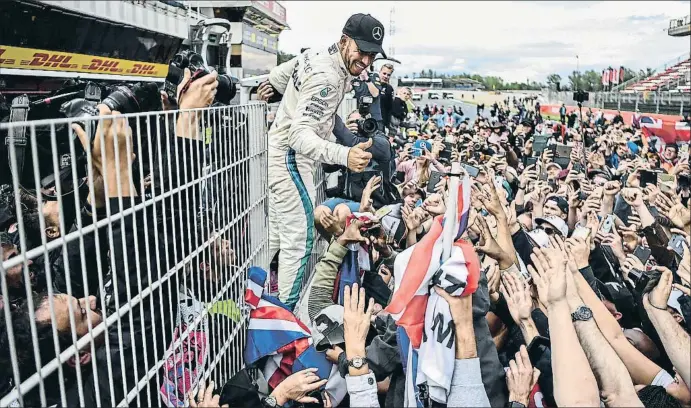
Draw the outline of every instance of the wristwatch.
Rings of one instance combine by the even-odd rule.
[[[572,320],[573,322],[580,321],[585,321],[590,320],[593,316],[592,310],[586,306],[585,305],[581,305],[571,314]]]
[[[517,401],[510,401],[507,405],[508,408],[527,408],[525,407],[527,406],[522,403]]]
[[[363,357],[356,356],[349,360],[347,360],[349,368],[350,367],[354,367],[352,368],[358,369],[362,368],[366,363],[366,359]]]
[[[262,405],[265,407],[270,408],[274,408],[278,407],[277,399],[273,396],[269,395],[261,400]]]

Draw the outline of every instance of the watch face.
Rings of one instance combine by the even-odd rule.
[[[354,357],[352,360],[352,366],[357,369],[361,368],[364,364],[363,358],[359,357]]]
[[[577,320],[586,321],[592,318],[592,311],[588,307],[582,306],[581,305],[574,313],[574,319]]]
[[[277,402],[275,397],[271,396],[269,396],[264,399],[264,405],[268,407],[272,407],[272,408],[277,406]]]

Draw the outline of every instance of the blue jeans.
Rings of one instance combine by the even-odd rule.
[[[327,200],[320,205],[322,205],[327,207],[333,212],[336,206],[340,204],[346,204],[350,211],[354,213],[355,212],[359,212],[360,203],[354,201],[336,197]]]

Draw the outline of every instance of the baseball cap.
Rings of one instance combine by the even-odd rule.
[[[554,216],[549,216],[545,217],[539,217],[535,219],[536,224],[539,225],[545,223],[549,224],[561,233],[562,236],[565,237],[568,235],[568,227],[563,219]]]
[[[556,204],[563,213],[566,214],[569,212],[569,206],[567,201],[564,197],[558,196],[552,196],[547,199],[547,201],[552,201],[556,203]]]
[[[384,25],[369,14],[358,13],[351,16],[347,21],[342,32],[354,40],[361,52],[370,53],[381,53],[386,59],[386,55],[382,46],[384,35]]]
[[[422,156],[423,154],[423,150],[426,149],[429,151],[433,150],[432,149],[432,143],[426,140],[417,140],[414,144],[412,150],[412,155],[415,157]]]
[[[322,310],[315,318],[313,322],[313,328],[312,335],[316,350],[322,352],[334,345],[338,345],[345,342],[344,335],[343,320],[344,308],[340,305],[331,305]]]
[[[550,169],[552,167],[557,167],[561,172],[562,168],[560,164],[554,162],[550,162],[550,163],[546,165],[546,169]]]

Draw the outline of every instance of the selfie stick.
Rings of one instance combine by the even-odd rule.
[[[451,175],[449,181],[449,194],[446,207],[445,220],[442,235],[442,254],[441,261],[442,263],[450,258],[454,242],[454,239],[459,227],[457,217],[458,195],[458,191],[460,183],[460,176],[462,169],[460,163],[454,161],[451,168]]]

